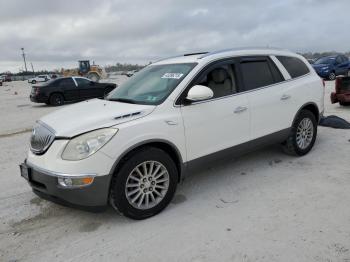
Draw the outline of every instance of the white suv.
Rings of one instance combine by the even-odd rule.
[[[51,79],[49,75],[39,75],[33,78],[28,79],[28,83],[35,84],[38,82],[46,82],[50,80]]]
[[[311,151],[316,138],[318,121],[323,111],[324,88],[321,80],[303,57],[288,51],[263,49],[241,49],[208,53],[192,54],[162,60],[148,66],[108,95],[105,100],[95,99],[69,106],[45,116],[35,124],[31,138],[31,147],[27,158],[21,166],[21,175],[26,178],[36,194],[54,201],[90,208],[105,206],[109,203],[126,216],[136,219],[142,219],[155,215],[167,206],[174,195],[178,182],[195,168],[226,156],[232,156],[270,143],[281,143],[288,153],[301,156]]]

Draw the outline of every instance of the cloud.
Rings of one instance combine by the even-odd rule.
[[[22,66],[20,48],[24,47],[29,61],[39,68],[59,68],[63,66],[75,66],[78,59],[90,59],[102,64],[121,62],[131,62],[146,63],[160,58],[188,52],[212,50],[243,46],[272,46],[290,49],[296,51],[349,51],[350,35],[346,31],[349,26],[348,0],[329,1],[323,0],[287,0],[283,1],[267,0],[257,0],[235,1],[230,0],[214,1],[204,0],[200,1],[180,0],[174,1],[166,0],[160,1],[152,0],[144,1],[138,0],[130,1],[62,0],[53,2],[45,0],[1,0],[2,7],[0,11],[0,72],[8,69],[16,71]]]

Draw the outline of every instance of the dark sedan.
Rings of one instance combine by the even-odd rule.
[[[31,91],[30,98],[31,102],[41,103],[45,103],[49,105],[57,106],[62,105],[66,102],[77,101],[81,101],[94,98],[102,98],[118,86],[112,83],[100,83],[94,82],[86,78],[80,77],[64,77],[62,78],[57,78],[43,84],[33,86]]]

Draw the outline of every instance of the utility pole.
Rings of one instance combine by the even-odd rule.
[[[34,68],[32,63],[31,61],[31,66],[33,74],[34,76],[35,74]]]
[[[22,52],[23,59],[24,61],[25,71],[27,74],[27,68],[25,54],[24,52],[24,48],[21,48]]]

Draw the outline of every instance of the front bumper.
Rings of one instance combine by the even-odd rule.
[[[32,188],[34,193],[45,199],[68,206],[80,207],[84,209],[96,210],[107,206],[108,202],[109,188],[111,177],[110,175],[99,176],[95,176],[92,184],[86,186],[70,188],[65,188],[58,184],[58,178],[69,177],[74,177],[77,175],[61,174],[50,171],[44,170],[36,166],[34,166],[25,162],[21,165],[29,169],[28,182]]]
[[[322,71],[321,70],[319,71],[316,70],[316,73],[322,78],[328,78],[329,74],[330,74],[330,70]]]

